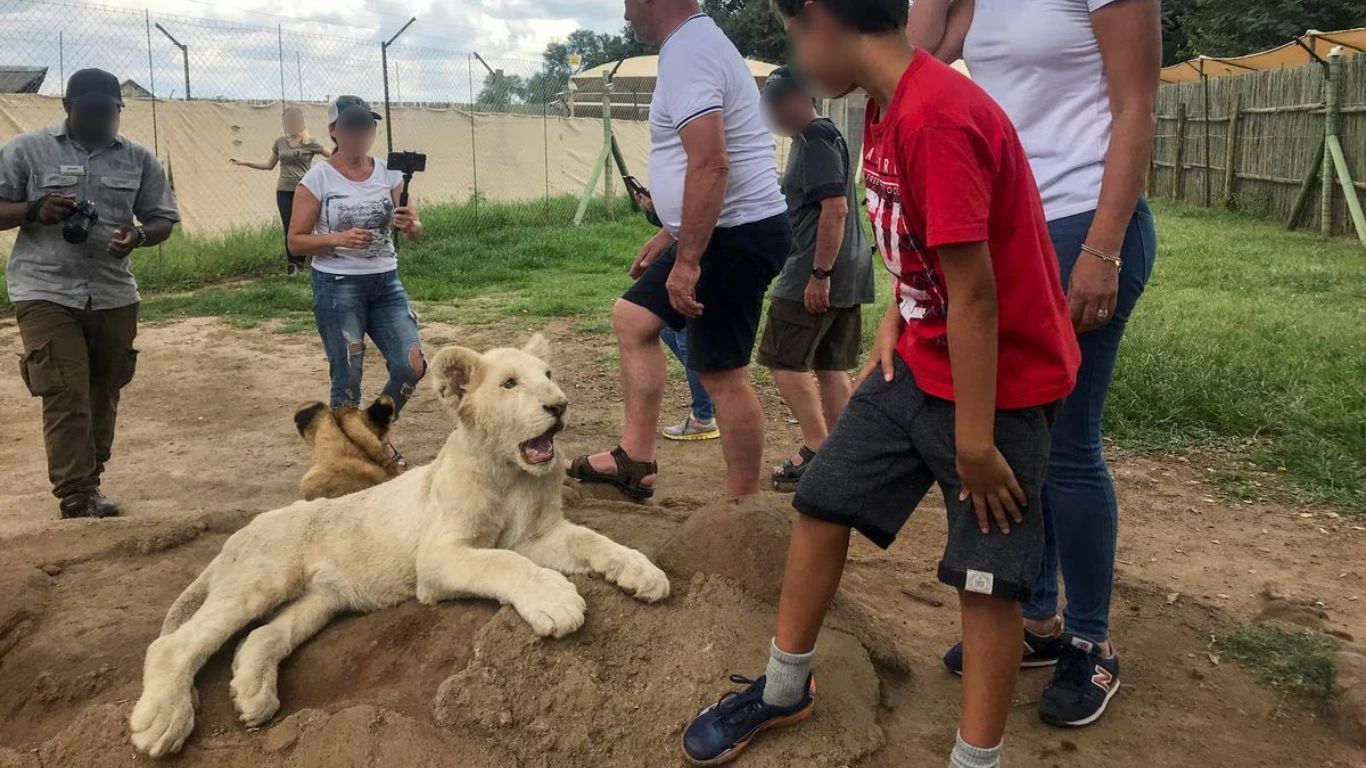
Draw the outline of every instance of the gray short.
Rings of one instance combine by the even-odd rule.
[[[945,498],[948,518],[948,540],[938,570],[939,580],[958,589],[1026,601],[1041,565],[1045,542],[1041,495],[1049,454],[1049,432],[1058,404],[996,413],[995,443],[1009,464],[1029,499],[1022,524],[1012,524],[1010,534],[1002,534],[993,521],[989,534],[981,534],[971,503],[958,501],[960,486],[956,470],[954,403],[922,393],[904,362],[897,356],[894,380],[888,383],[876,372],[854,394],[836,427],[801,480],[792,505],[802,514],[816,519],[852,527],[882,548],[888,548],[934,482],[938,482]]]

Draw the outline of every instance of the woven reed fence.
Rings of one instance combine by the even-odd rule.
[[[1356,234],[1343,191],[1334,178],[1326,223],[1321,204],[1324,187],[1320,179],[1326,119],[1325,95],[1326,67],[1314,64],[1299,68],[1266,71],[1163,86],[1159,92],[1157,128],[1148,185],[1149,194],[1210,206],[1225,207],[1329,234]],[[1339,61],[1336,89],[1338,134],[1358,197],[1366,197],[1366,54]]]

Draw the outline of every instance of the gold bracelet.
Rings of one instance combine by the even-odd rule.
[[[1107,252],[1086,244],[1081,245],[1081,251],[1100,259],[1112,265],[1117,269],[1122,268],[1123,263],[1122,258],[1118,253]]]

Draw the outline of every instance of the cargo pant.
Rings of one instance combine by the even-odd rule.
[[[111,456],[120,392],[134,377],[137,353],[133,346],[139,315],[139,304],[106,310],[80,310],[45,301],[15,302],[16,315],[24,349],[19,370],[31,394],[42,399],[44,435],[50,482],[58,499],[98,491],[103,468]]]

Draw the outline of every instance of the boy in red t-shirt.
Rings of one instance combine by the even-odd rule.
[[[943,489],[948,513],[948,540],[938,571],[940,580],[959,590],[963,631],[963,701],[958,739],[949,764],[955,768],[995,768],[1022,654],[1021,606],[1040,567],[1044,544],[1040,497],[1049,451],[1049,429],[1058,404],[1073,388],[1079,353],[1036,185],[1015,131],[1001,109],[974,83],[907,43],[907,0],[774,0],[806,77],[833,97],[862,87],[870,96],[864,158],[869,214],[884,263],[895,277],[896,298],[882,321],[861,384],[833,433],[805,474],[793,502],[800,515],[792,536],[767,674],[698,715],[683,734],[684,753],[695,763],[714,765],[734,758],[761,730],[802,721],[813,706],[812,658],[818,632],[841,578],[852,528],[886,548],[934,482]]]

